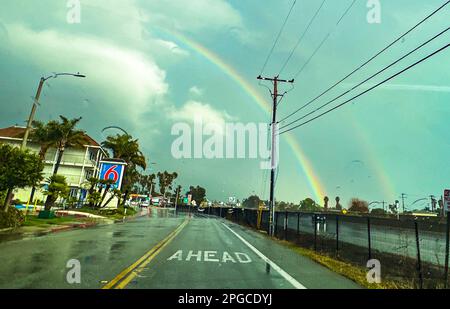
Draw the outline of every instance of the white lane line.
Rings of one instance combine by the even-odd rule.
[[[257,249],[242,237],[225,224],[223,222],[222,224],[238,238],[247,246],[257,255],[267,263],[292,285],[297,289],[305,289],[307,288],[300,283],[294,278],[286,272],[280,267],[272,261]]]

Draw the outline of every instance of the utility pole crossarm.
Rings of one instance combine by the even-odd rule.
[[[259,80],[274,81],[288,83],[294,83],[295,81],[295,79],[289,80],[280,79],[277,77],[272,78],[262,77],[261,75],[256,78]]]

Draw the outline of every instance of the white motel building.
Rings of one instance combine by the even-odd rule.
[[[86,183],[89,178],[94,177],[98,177],[101,159],[108,158],[107,152],[93,139],[90,136],[86,135],[87,144],[82,148],[67,148],[64,153],[58,173],[60,175],[65,176],[71,189],[70,195],[74,197],[81,198],[86,197]],[[25,127],[14,126],[6,128],[0,128],[0,143],[7,143],[15,146],[20,147],[22,143]],[[46,185],[46,180],[51,176],[55,167],[57,156],[57,148],[50,148],[45,156],[44,180],[41,185]],[[27,202],[30,196],[31,188],[16,190],[14,193],[14,199],[18,199],[23,202]],[[39,154],[40,146],[29,139],[27,148]],[[41,190],[36,190],[35,197],[40,200],[46,200]]]

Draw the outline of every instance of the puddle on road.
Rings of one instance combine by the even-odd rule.
[[[128,233],[124,231],[114,231],[112,235],[113,238],[118,238],[122,237],[126,234]]]
[[[128,242],[122,241],[118,241],[120,242],[113,243],[110,248],[110,251],[115,252],[116,252],[123,249],[127,243]]]

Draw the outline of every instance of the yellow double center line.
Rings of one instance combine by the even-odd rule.
[[[101,288],[103,289],[124,289],[133,279],[137,277],[139,273],[143,271],[148,264],[175,238],[189,222],[188,218],[164,239],[155,246],[143,256],[133,264],[124,270],[106,285]]]

